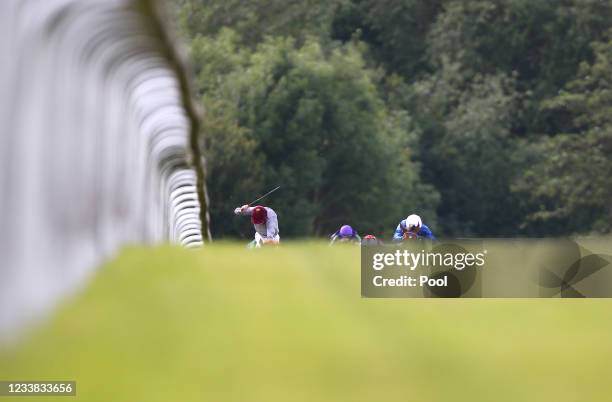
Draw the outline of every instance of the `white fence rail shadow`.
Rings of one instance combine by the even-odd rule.
[[[56,303],[80,287],[101,262],[113,255],[121,245],[172,242],[189,247],[202,245],[202,222],[208,235],[204,181],[195,136],[198,121],[187,88],[185,75],[165,32],[154,1],[106,0],[2,0],[0,8],[0,338],[15,333],[15,329],[49,312]]]

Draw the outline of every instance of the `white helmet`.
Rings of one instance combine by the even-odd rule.
[[[406,228],[410,231],[414,230],[415,229],[419,229],[422,225],[422,221],[420,217],[420,216],[413,214],[407,217],[405,223],[406,221]]]

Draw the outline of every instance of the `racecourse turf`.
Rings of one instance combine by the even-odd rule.
[[[274,249],[246,250],[242,244],[215,244],[196,251],[169,247],[124,250],[118,257],[101,268],[85,289],[58,308],[49,320],[30,329],[18,343],[0,348],[0,380],[77,380],[77,397],[0,397],[0,401],[76,401],[101,402],[208,401],[221,402],[244,401],[278,402],[349,401],[467,401],[557,401],[609,401],[612,396],[612,302],[607,300],[523,300],[361,299],[358,247],[330,247],[317,243],[287,244]]]

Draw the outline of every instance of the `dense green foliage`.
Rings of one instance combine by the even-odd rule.
[[[278,183],[284,187],[269,203],[280,215],[283,235],[322,235],[347,222],[361,231],[389,236],[395,223],[410,212],[420,213],[438,235],[552,235],[611,231],[612,210],[612,95],[612,39],[612,3],[596,0],[472,0],[317,0],[289,4],[278,0],[224,1],[175,0],[182,27],[191,44],[199,92],[207,112],[202,145],[207,156],[214,234],[235,235],[246,229],[246,223],[233,218],[230,210]]]
[[[595,61],[591,64],[586,63],[582,64],[575,80],[571,81],[559,95],[544,103],[543,107],[553,110],[557,110],[571,117],[571,121],[566,127],[567,133],[558,135],[553,138],[547,138],[533,145],[537,155],[547,155],[547,158],[535,158],[532,165],[517,184],[516,189],[525,192],[529,199],[534,205],[528,218],[528,222],[545,222],[548,231],[555,233],[563,233],[568,230],[579,231],[586,226],[600,232],[609,232],[612,228],[612,62],[612,41],[594,42]]]
[[[380,231],[393,224],[394,217],[402,214],[404,208],[419,204],[420,198],[411,192],[418,184],[418,167],[411,162],[406,150],[405,116],[389,113],[378,94],[369,71],[364,68],[360,53],[351,45],[335,48],[326,54],[316,40],[307,39],[302,47],[296,47],[292,38],[268,38],[253,51],[237,56],[237,37],[233,31],[224,30],[216,38],[199,37],[194,43],[194,56],[198,64],[207,65],[200,75],[204,104],[208,113],[205,125],[208,141],[211,197],[213,217],[217,218],[221,230],[232,227],[231,205],[239,205],[263,189],[282,184],[282,192],[275,194],[273,206],[288,224],[283,227],[285,234],[296,236],[310,233],[325,234],[346,221],[359,222],[364,229]],[[211,84],[209,77],[221,77],[220,81]]]

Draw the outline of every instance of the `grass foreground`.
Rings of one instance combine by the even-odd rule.
[[[362,299],[360,295],[359,251],[357,247],[331,247],[315,243],[288,243],[276,249],[246,250],[243,245],[217,244],[196,251],[169,247],[124,250],[116,259],[101,268],[89,285],[55,312],[51,319],[25,335],[19,343],[0,349],[0,380],[77,380],[77,397],[18,397],[18,401],[191,401],[260,401],[264,402],[331,401],[471,401],[608,401],[612,392],[612,347],[608,346],[612,335],[612,300],[595,300]]]

